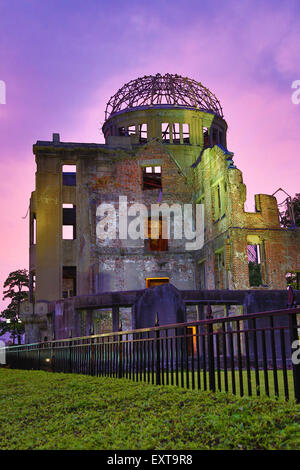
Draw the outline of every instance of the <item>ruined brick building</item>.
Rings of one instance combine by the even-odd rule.
[[[30,255],[31,303],[27,304],[24,314],[28,341],[53,334],[58,305],[63,305],[62,299],[91,294],[137,290],[168,282],[181,290],[208,289],[286,289],[286,273],[300,271],[300,233],[295,229],[285,229],[280,226],[276,197],[263,194],[255,195],[255,212],[245,212],[246,189],[241,172],[233,163],[233,153],[228,150],[226,135],[227,128],[220,102],[207,88],[191,79],[169,74],[163,75],[158,74],[137,79],[123,86],[108,102],[103,130],[106,144],[62,142],[58,133],[53,135],[52,141],[37,141],[33,148],[37,166],[35,190],[30,198]],[[204,204],[205,217],[204,246],[199,250],[185,250],[185,239],[163,239],[161,233],[164,220],[159,218],[159,238],[99,240],[96,235],[99,204],[105,202],[113,205],[118,209],[120,195],[127,197],[128,205],[142,203],[149,207],[153,203]]]

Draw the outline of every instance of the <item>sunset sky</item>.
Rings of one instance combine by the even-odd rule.
[[[106,102],[124,83],[140,76],[159,73],[176,73],[200,81],[212,91],[221,101],[228,126],[228,148],[235,153],[234,162],[242,170],[248,193],[247,208],[252,210],[254,193],[271,194],[281,186],[292,196],[300,190],[300,106],[292,103],[292,82],[300,78],[300,1],[222,0],[205,1],[201,0],[134,0],[130,2],[102,0],[0,0],[0,79],[6,83],[6,104],[0,104],[0,199],[1,215],[0,290],[9,272],[19,268],[28,268],[28,220],[27,213],[30,194],[34,189],[35,163],[31,146],[38,140],[51,140],[53,131],[60,133],[61,141],[104,142],[101,130]]]

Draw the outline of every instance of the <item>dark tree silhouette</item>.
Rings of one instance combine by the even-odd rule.
[[[24,331],[24,326],[20,320],[20,309],[21,303],[28,299],[29,293],[29,275],[27,269],[20,269],[10,273],[3,285],[3,300],[9,299],[10,301],[9,305],[1,313],[1,317],[7,321],[0,322],[0,331],[2,335],[6,332],[10,332],[13,338],[13,344],[17,336],[18,338],[18,343],[21,344],[21,336]]]
[[[291,205],[293,209],[295,220],[295,225],[300,228],[300,193],[296,193],[294,198],[292,198],[291,203]],[[285,227],[290,227],[294,226],[293,222],[291,219],[291,212],[288,207],[287,207],[286,211],[282,214],[281,220],[281,224]]]

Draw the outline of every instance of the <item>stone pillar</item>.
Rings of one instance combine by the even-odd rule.
[[[186,316],[185,305],[182,299],[180,291],[171,284],[170,283],[157,286],[152,288],[146,289],[142,295],[134,305],[135,315],[135,329],[153,327],[155,324],[155,315],[158,314],[159,322],[160,325],[177,323],[186,321]]]
[[[112,309],[112,328],[114,332],[117,331],[119,331],[119,306],[113,306]]]

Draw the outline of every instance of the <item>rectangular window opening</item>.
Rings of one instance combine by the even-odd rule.
[[[209,137],[208,129],[207,127],[203,127],[203,138],[204,148],[208,148],[210,146]]]
[[[35,297],[35,293],[36,279],[35,271],[31,271],[29,277],[29,298],[30,302],[34,302]]]
[[[62,167],[63,181],[63,185],[68,186],[76,186],[76,165],[63,165]]]
[[[72,266],[63,266],[62,290],[62,297],[65,298],[76,296],[76,267]]]
[[[163,227],[163,223],[167,223],[167,220],[165,221],[162,220],[162,217],[159,217],[159,219],[155,219],[150,217],[148,219],[148,242],[149,250],[152,251],[168,251],[168,239],[166,239],[162,238]]]
[[[143,167],[142,170],[143,190],[156,189],[161,189],[162,187],[162,170],[161,166],[155,166],[153,167]]]
[[[70,225],[63,225],[62,228],[62,236],[63,240],[74,240],[74,227]]]
[[[183,141],[185,144],[190,143],[190,135],[189,124],[182,124],[182,129]]]
[[[36,222],[36,213],[32,214],[31,225],[30,238],[31,236],[31,245],[35,245],[36,243],[36,235],[37,231]]]
[[[147,124],[145,123],[139,125],[139,137],[140,143],[144,143],[147,142]]]
[[[262,285],[262,281],[261,260],[260,245],[247,245],[248,266],[249,270],[249,281],[250,287],[257,287],[261,285]]]
[[[161,126],[162,137],[162,141],[165,143],[170,143],[170,127],[169,123],[162,123]]]
[[[135,135],[136,133],[136,129],[135,125],[131,125],[133,126],[129,126],[127,130],[129,136],[130,135]]]
[[[291,286],[293,289],[300,290],[300,272],[297,272],[291,271],[286,273],[286,279],[287,287]]]
[[[93,310],[93,315],[92,322],[93,330],[94,334],[101,334],[110,333],[113,331],[112,316],[112,310],[110,309],[96,309],[98,310]]]
[[[76,239],[76,208],[73,204],[69,204],[63,203],[62,207],[63,213],[63,218],[62,216],[63,221],[62,226],[62,238],[66,240],[72,240]]]
[[[218,221],[223,214],[222,213],[223,209],[222,204],[221,189],[220,184],[218,184],[214,187],[213,210],[214,216],[214,220],[215,222]]]
[[[170,279],[166,277],[167,278],[163,278],[163,277],[161,278],[146,278],[146,288],[149,288],[164,284],[169,283],[170,281]]]
[[[180,127],[179,123],[175,123],[172,125],[173,135],[173,144],[180,144]]]

